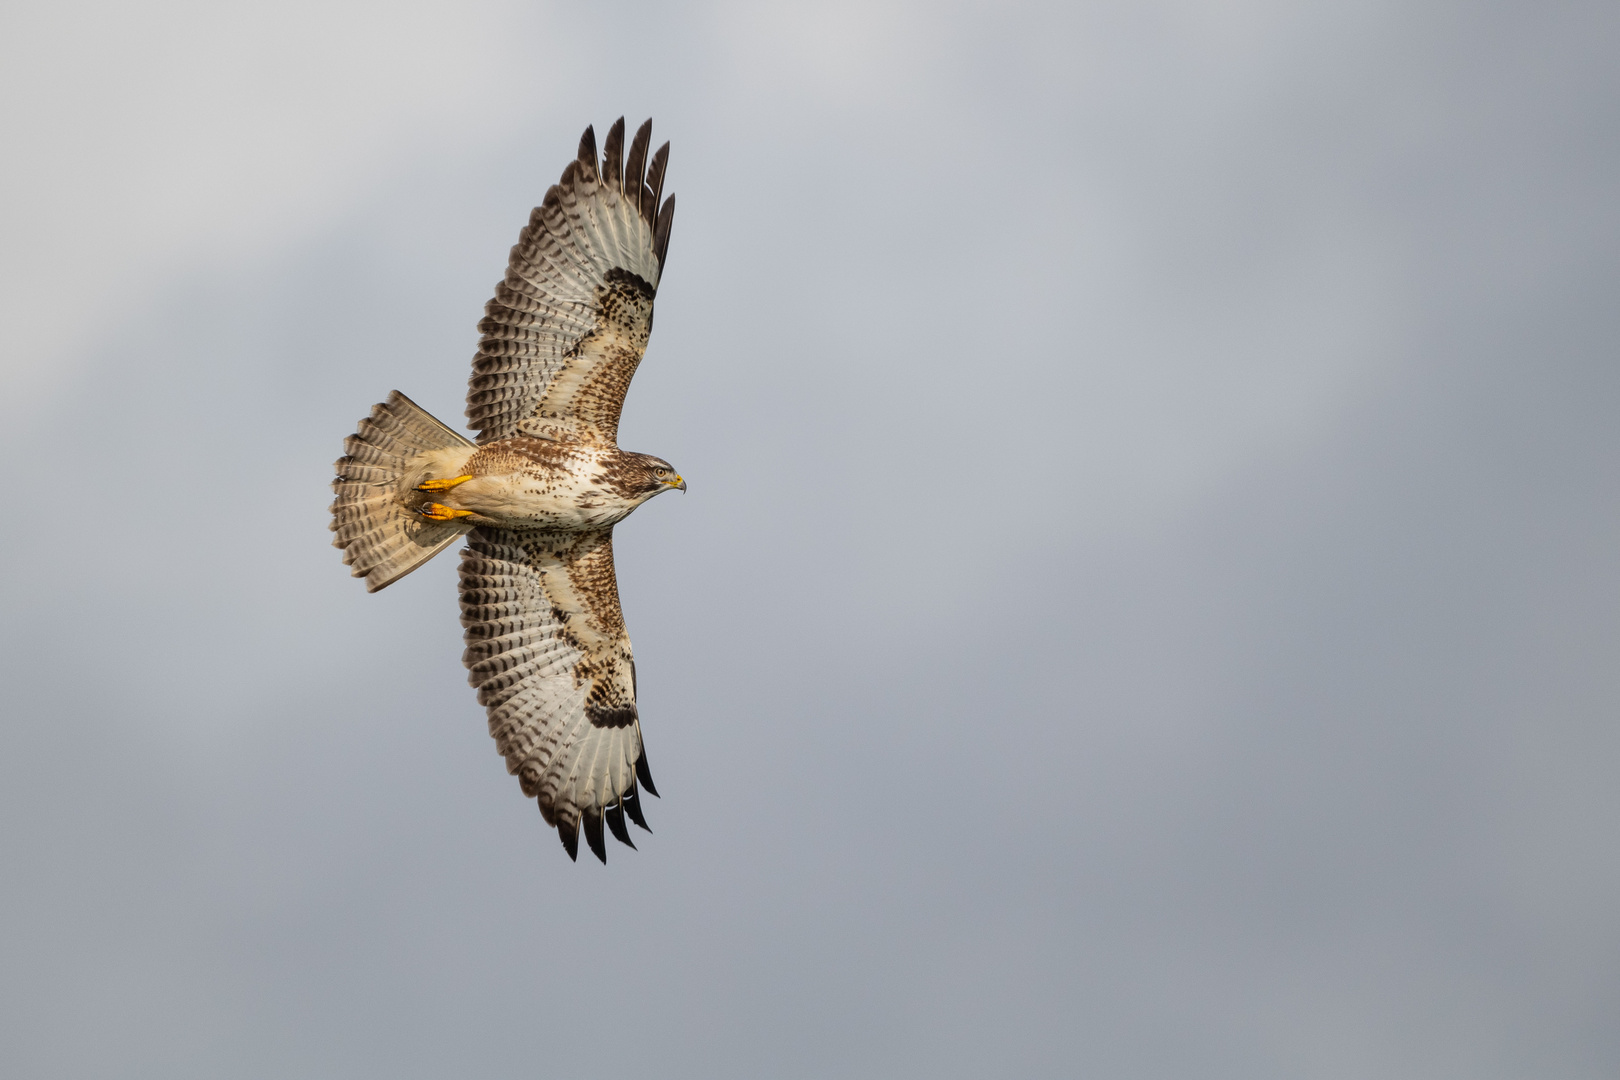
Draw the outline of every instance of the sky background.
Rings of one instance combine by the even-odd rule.
[[[13,464],[0,561],[0,1073],[27,1078],[807,1077],[1610,1078],[1620,1069],[1620,8],[1611,3],[1275,3],[375,4],[9,4],[0,26],[0,449]],[[675,462],[692,490],[648,505],[617,530],[616,552],[657,799],[640,850],[573,864],[502,766],[463,671],[451,556],[373,597],[348,576],[327,534],[330,469],[354,423],[395,387],[458,427],[477,320],[521,224],[572,155],[582,128],[624,115],[669,140],[678,211],[650,351],[626,403],[621,442]]]

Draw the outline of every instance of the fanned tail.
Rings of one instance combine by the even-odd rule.
[[[343,550],[343,562],[352,567],[353,576],[365,578],[368,591],[376,592],[416,569],[473,527],[459,522],[438,523],[425,519],[416,511],[428,498],[414,488],[428,472],[442,472],[452,457],[464,458],[477,449],[472,442],[431,416],[399,391],[392,391],[386,401],[377,405],[345,442],[346,455],[335,463],[333,518],[334,546]]]

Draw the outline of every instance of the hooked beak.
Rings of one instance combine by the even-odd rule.
[[[685,492],[687,491],[687,485],[682,477],[677,474],[671,478],[664,481],[667,487]]]

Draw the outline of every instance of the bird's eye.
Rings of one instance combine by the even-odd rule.
[[[668,470],[658,466],[654,471],[655,475],[660,478],[664,477],[668,475]]]

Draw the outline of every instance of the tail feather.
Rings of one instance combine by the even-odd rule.
[[[375,592],[407,575],[472,528],[459,522],[436,523],[422,518],[417,510],[428,499],[414,487],[435,466],[460,453],[471,454],[476,445],[436,419],[398,391],[391,392],[386,402],[374,406],[371,415],[358,423],[356,433],[345,440],[346,455],[335,463],[337,477],[332,484],[337,497],[331,506],[333,545],[343,550],[343,562],[352,567],[353,576],[365,578],[368,591]]]

